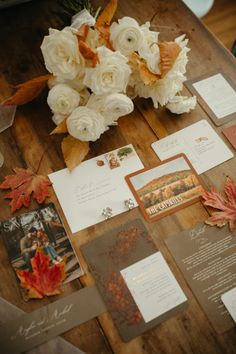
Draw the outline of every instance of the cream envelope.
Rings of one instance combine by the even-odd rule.
[[[51,181],[64,213],[71,230],[74,233],[104,220],[102,213],[103,209],[108,207],[112,209],[112,216],[117,215],[128,210],[124,202],[130,198],[133,199],[134,205],[138,206],[124,178],[126,175],[143,168],[143,164],[131,144],[118,149],[99,156],[83,162],[70,173],[68,169],[64,169],[49,175]]]

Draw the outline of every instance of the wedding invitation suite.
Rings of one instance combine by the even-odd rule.
[[[221,296],[222,301],[229,312],[235,323],[236,323],[236,287],[235,287]]]
[[[186,154],[197,173],[199,174],[203,173],[220,164],[234,157],[231,151],[206,120],[202,120],[185,128],[162,139],[153,143],[152,148],[161,160],[164,160],[177,154],[182,153]]]
[[[102,236],[82,246],[81,250],[92,274],[96,282],[96,285],[116,325],[123,340],[128,341],[183,310],[187,304],[187,300],[183,292],[179,286],[161,253],[157,250],[153,241],[144,225],[140,219],[136,219],[115,229],[111,229]]]
[[[199,224],[192,229],[183,232],[166,240],[167,245],[193,292],[217,332],[221,333],[235,326],[229,313],[221,301],[221,296],[231,289],[235,288],[236,284],[236,236],[229,231],[228,226],[221,228],[213,227],[203,224]]]
[[[205,76],[188,81],[185,84],[190,91],[194,94],[197,95],[200,103],[213,121],[217,125],[221,125],[231,120],[236,118],[236,86],[227,75],[219,72],[210,76],[205,75]]]
[[[202,183],[188,160],[184,154],[179,154],[156,165],[150,168],[146,168],[140,171],[135,172],[127,176],[126,179],[136,199],[145,218],[149,222],[153,222],[165,216],[191,204],[199,200],[204,189]]]
[[[61,205],[71,230],[74,233],[104,220],[102,213],[103,209],[111,207],[113,216],[117,215],[128,210],[124,202],[133,196],[124,179],[126,175],[142,168],[143,164],[131,144],[123,147],[91,159],[83,162],[70,173],[68,169],[64,169],[48,175],[53,184],[54,189]],[[135,206],[137,205],[134,200]]]

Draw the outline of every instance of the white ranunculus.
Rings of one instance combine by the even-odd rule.
[[[89,13],[87,9],[83,9],[83,10],[79,12],[72,17],[71,26],[73,28],[77,30],[79,30],[82,25],[87,24],[90,26],[94,26],[96,21],[95,20],[93,16]]]
[[[75,109],[67,119],[67,126],[69,134],[78,139],[82,141],[96,141],[106,129],[106,128],[103,116],[99,113],[84,106],[82,106]]]
[[[129,114],[133,111],[134,107],[132,100],[127,96],[123,94],[116,93],[108,95],[105,99],[104,104],[104,114],[105,120],[107,125],[111,125],[116,124],[117,119],[122,116]]]
[[[97,50],[99,59],[99,63],[97,64],[95,68],[86,68],[85,73],[84,84],[92,90],[95,94],[100,95],[117,92],[125,92],[131,71],[130,67],[127,63],[127,58],[118,52],[114,52],[105,47],[99,47]]]
[[[91,94],[88,101],[86,105],[87,107],[96,111],[97,111],[103,115],[104,106],[104,102],[106,97],[106,95],[99,95]]]
[[[132,18],[128,17],[124,17],[118,20],[119,23],[113,22],[110,28],[110,39],[112,44],[115,49],[119,51],[126,56],[129,56],[133,52],[138,50],[142,43],[143,39],[143,34],[137,21]]]
[[[175,96],[170,100],[166,106],[167,109],[174,113],[178,114],[187,113],[194,109],[196,105],[197,101],[195,96],[191,97],[183,96]]]
[[[148,22],[143,25],[140,28],[143,34],[143,41],[141,46],[139,47],[138,52],[141,58],[142,58],[146,61],[148,69],[152,72],[156,74],[160,74],[160,70],[159,66],[160,60],[160,52],[158,44],[158,37],[159,33],[158,32],[150,31],[149,26],[150,28],[150,23]]]
[[[65,84],[69,86],[75,90],[79,92],[85,88],[85,86],[83,83],[84,73],[83,75],[82,70],[79,75],[78,75],[72,80],[67,80],[60,77],[53,76],[53,77],[49,79],[48,84],[49,89],[50,89],[56,85],[61,84]]]
[[[84,60],[80,54],[78,47],[78,41],[75,35],[71,31],[70,27],[66,27],[60,31],[56,29],[49,29],[49,35],[44,37],[41,47],[42,52],[47,70],[55,76],[68,80],[73,80],[79,73],[83,68],[84,64]]]
[[[58,125],[64,121],[67,117],[67,115],[64,115],[55,113],[52,117],[52,121],[57,125]]]
[[[53,113],[59,114],[66,115],[70,114],[76,107],[78,107],[80,101],[80,97],[79,93],[67,85],[65,84],[60,84],[56,85],[50,90],[48,95],[47,102]]]

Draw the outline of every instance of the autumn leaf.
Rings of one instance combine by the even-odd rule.
[[[92,60],[93,66],[94,68],[98,62],[99,64],[99,61],[98,54],[85,43],[84,41],[80,40],[79,43],[79,49],[81,54],[84,58],[88,60]]]
[[[80,28],[77,34],[76,34],[79,39],[83,41],[85,41],[87,37],[89,30],[89,25],[87,24],[83,24]]]
[[[47,85],[48,80],[53,76],[49,74],[48,75],[40,76],[25,82],[16,86],[17,91],[14,95],[7,99],[1,104],[5,105],[23,105],[31,101],[37,97]]]
[[[111,44],[110,41],[110,24],[113,17],[116,11],[117,7],[117,0],[111,0],[104,9],[99,16],[96,22],[95,27],[100,33],[101,38],[103,38],[108,48],[113,49]]]
[[[67,118],[65,119],[58,125],[57,126],[50,134],[50,135],[64,133],[68,132],[67,123],[66,125]]]
[[[220,211],[213,212],[212,216],[205,222],[212,226],[217,225],[215,226],[221,227],[229,223],[230,230],[233,230],[235,228],[236,216],[236,184],[232,179],[228,177],[225,184],[224,191],[226,195],[226,198],[224,197],[213,188],[209,191],[205,191],[202,195],[204,201],[204,205],[209,206],[215,209]]]
[[[71,171],[82,162],[86,155],[88,154],[89,150],[89,142],[85,141],[81,141],[75,138],[70,135],[69,135],[63,139],[62,144],[62,150],[65,162],[69,170]]]
[[[151,85],[161,78],[160,75],[155,74],[150,71],[147,66],[147,65],[141,58],[137,53],[132,53],[132,54],[129,61],[131,65],[132,66],[138,71],[141,79],[144,83],[146,85]]]
[[[180,46],[177,43],[173,42],[161,42],[157,45],[159,45],[160,53],[160,61],[159,68],[160,66],[161,76],[162,78],[170,71],[174,64],[181,50]]]
[[[0,189],[4,190],[7,189],[11,189],[11,192],[7,193],[4,197],[6,199],[11,199],[10,205],[12,214],[23,206],[29,207],[30,203],[31,193],[33,198],[40,204],[44,202],[45,198],[49,196],[49,187],[51,186],[51,182],[45,177],[34,173],[29,169],[18,168],[14,168],[15,175],[6,176],[4,181],[0,185]]]
[[[16,270],[17,275],[21,283],[21,287],[27,290],[27,294],[29,298],[42,298],[48,296],[56,295],[61,293],[60,286],[62,282],[65,278],[65,260],[57,264],[50,266],[50,260],[49,256],[44,254],[42,250],[38,248],[35,255],[31,260],[32,272],[25,270]]]

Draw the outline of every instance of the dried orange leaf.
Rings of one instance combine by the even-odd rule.
[[[64,133],[68,132],[67,123],[66,125],[67,118],[65,119],[58,125],[57,126],[50,134],[50,135]]]
[[[236,185],[234,181],[228,177],[225,185],[224,189],[227,199],[225,198],[213,188],[209,191],[205,191],[202,195],[204,201],[204,205],[209,206],[213,208],[218,210],[217,212],[213,212],[212,216],[205,222],[211,226],[215,225],[221,227],[229,223],[230,230],[233,230],[235,228],[236,218]]]
[[[161,42],[159,43],[160,55],[160,62],[159,66],[161,71],[161,76],[162,78],[170,71],[174,64],[181,50],[180,46],[177,43],[173,42]]]
[[[25,270],[16,270],[17,275],[20,280],[22,288],[27,289],[27,294],[29,298],[42,298],[48,296],[56,295],[61,293],[60,286],[62,282],[65,278],[65,261],[50,266],[50,260],[49,256],[44,254],[40,248],[38,248],[35,255],[31,260],[32,267],[33,271],[32,272]]]
[[[43,203],[46,197],[50,196],[49,192],[49,188],[51,184],[47,177],[35,174],[29,169],[18,168],[14,168],[15,175],[6,176],[4,181],[0,185],[0,189],[11,189],[11,192],[7,193],[4,198],[7,199],[11,199],[10,205],[12,214],[23,206],[29,207],[30,203],[31,194],[33,195],[33,199],[35,199],[39,204]]]
[[[92,60],[93,66],[94,68],[98,62],[99,64],[99,61],[98,54],[87,45],[84,41],[80,40],[79,43],[79,49],[81,54],[84,58],[88,60]]]
[[[83,24],[85,25],[82,25],[77,34],[78,38],[81,40],[85,41],[87,37],[89,30],[89,25],[87,24]]]
[[[82,162],[86,155],[88,154],[89,150],[89,142],[83,141],[81,141],[75,138],[70,135],[69,135],[63,139],[62,144],[62,150],[65,162],[69,170],[71,171]]]
[[[99,28],[110,25],[110,23],[116,11],[117,7],[117,0],[111,0],[104,9],[99,16],[96,22],[95,27],[95,28],[99,30]]]
[[[161,78],[160,75],[155,74],[151,72],[148,68],[146,64],[140,57],[137,53],[132,53],[131,57],[130,58],[130,64],[134,66],[139,73],[141,79],[144,83],[146,85],[151,85]]]
[[[52,75],[48,74],[49,75],[40,76],[18,85],[16,87],[17,90],[15,94],[3,102],[4,105],[22,105],[27,103],[31,101],[37,97],[42,91],[46,86],[48,81]]]

